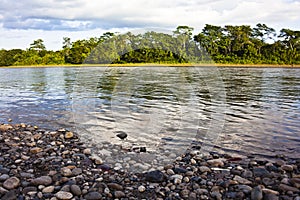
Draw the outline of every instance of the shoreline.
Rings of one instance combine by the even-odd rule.
[[[192,64],[187,63],[179,64],[170,64],[164,63],[160,64],[156,63],[129,63],[125,64],[75,64],[53,65],[41,65],[9,66],[0,66],[0,70],[2,68],[49,68],[80,67],[141,67],[139,66],[145,67],[149,66],[154,67],[201,67],[206,67],[235,68],[288,68],[292,69],[296,68],[300,68],[300,64],[298,65],[292,65],[284,64],[280,65],[270,64],[219,64],[215,63],[203,64]]]
[[[251,155],[244,157],[234,156],[212,152],[208,155],[200,155],[198,148],[192,149],[183,155],[178,157],[172,162],[152,171],[147,171],[139,173],[120,167],[119,163],[131,161],[115,160],[115,165],[106,165],[103,156],[93,155],[93,148],[83,143],[78,135],[63,128],[56,130],[45,130],[34,126],[23,124],[0,124],[0,199],[105,199],[155,199],[159,200],[170,199],[253,199],[257,200],[266,199],[277,199],[300,200],[300,159],[289,159],[285,157],[279,157],[274,162],[258,159]]]

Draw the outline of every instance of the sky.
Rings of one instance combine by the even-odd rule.
[[[206,24],[222,26],[227,25],[250,25],[254,28],[257,23],[264,23],[268,26],[273,28],[278,32],[283,28],[288,28],[294,30],[300,30],[300,0],[125,0],[28,0],[0,0],[0,49],[6,49],[19,48],[24,49],[28,48],[33,41],[37,39],[43,39],[48,50],[57,50],[62,48],[63,37],[70,37],[72,42],[81,39],[87,39],[91,37],[99,37],[106,31],[123,33],[140,29],[162,29],[171,31],[176,29],[177,25],[186,25],[194,28],[194,34],[199,33]]]

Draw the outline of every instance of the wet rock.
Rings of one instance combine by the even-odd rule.
[[[210,166],[217,167],[223,167],[224,165],[224,161],[223,163],[224,159],[211,159],[213,160],[208,160],[207,162]]]
[[[116,136],[121,139],[123,140],[123,139],[127,138],[128,135],[124,132],[122,131],[120,131]]]
[[[209,167],[205,166],[200,166],[199,169],[202,173],[209,172],[211,172],[211,169]]]
[[[52,193],[54,191],[55,187],[53,186],[47,186],[49,187],[45,187],[42,191],[44,193]]]
[[[283,165],[282,164],[281,169],[288,172],[292,172],[293,170],[293,166],[291,165]]]
[[[255,177],[270,177],[270,173],[264,168],[261,167],[257,167],[253,169],[253,173]]]
[[[120,191],[115,191],[114,194],[115,198],[119,198],[117,199],[122,198],[126,196],[124,192]]]
[[[3,195],[1,199],[6,200],[16,200],[18,196],[17,190],[13,189],[15,190],[12,190],[8,191],[4,196]]]
[[[108,183],[107,185],[110,189],[117,190],[123,190],[123,186],[119,185],[121,184],[113,183]]]
[[[264,200],[279,200],[279,197],[274,194],[265,194],[264,196]]]
[[[157,183],[162,182],[165,180],[165,176],[164,173],[159,170],[154,170],[156,171],[151,171],[145,174],[145,177],[146,181]]]
[[[300,190],[294,187],[283,184],[280,184],[279,186],[279,190],[286,192],[291,191],[296,193],[300,192]]]
[[[56,198],[63,200],[73,199],[71,198],[73,197],[72,193],[63,191],[60,191],[55,194]]]
[[[10,177],[12,178],[8,178],[3,184],[3,187],[9,190],[13,189],[18,187],[20,183],[20,180],[16,177]]]
[[[253,188],[251,192],[251,200],[259,200],[263,199],[263,195],[262,190],[260,186],[257,186]]]
[[[102,195],[98,192],[90,192],[88,193],[83,197],[87,200],[101,200],[102,199]]]
[[[70,190],[74,195],[79,196],[83,193],[82,192],[81,188],[77,185],[71,185]]]
[[[43,149],[38,147],[34,147],[30,149],[30,153],[35,154],[39,153],[43,151]]]
[[[37,178],[36,178],[31,181],[32,184],[37,185],[44,185],[46,186],[51,184],[52,182],[52,178],[49,176],[42,176]]]
[[[66,138],[64,139],[70,139],[74,137],[74,136],[73,132],[69,132],[71,131],[67,132],[66,132],[64,137]]]
[[[2,174],[0,177],[0,181],[4,181],[8,179],[10,176],[7,174]]]
[[[234,180],[241,184],[248,185],[252,184],[252,182],[248,180],[237,175],[236,175],[233,180]]]
[[[186,169],[181,167],[177,167],[173,168],[173,170],[176,174],[185,173],[189,170]]]
[[[138,187],[138,191],[142,193],[143,192],[146,190],[145,186],[142,185]]]

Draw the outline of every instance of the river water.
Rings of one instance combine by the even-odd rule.
[[[245,155],[250,153],[265,157],[271,157],[282,154],[292,158],[300,158],[300,69],[274,68],[255,68],[169,67],[147,67],[115,68],[95,67],[77,68],[0,68],[0,123],[6,123],[9,118],[15,123],[33,124],[46,129],[57,129],[62,127],[79,132],[86,141],[95,141],[93,143],[118,142],[117,133],[124,132],[128,134],[127,142],[145,146],[149,149],[159,148],[167,143],[170,149],[184,149],[192,145],[198,145],[212,150]]]

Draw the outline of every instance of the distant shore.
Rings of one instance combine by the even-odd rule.
[[[165,66],[172,67],[187,67],[191,66],[196,67],[218,67],[249,68],[300,68],[300,65],[282,64],[283,65],[267,64],[216,64],[212,63],[204,64],[183,63],[173,64],[164,63],[160,64],[156,63],[128,63],[124,64],[74,64],[54,65],[35,65],[15,66],[0,66],[0,68],[35,68],[66,67],[137,67],[141,66],[145,67],[146,66],[161,67]]]

